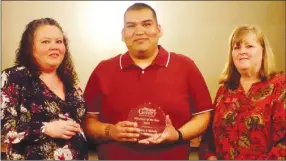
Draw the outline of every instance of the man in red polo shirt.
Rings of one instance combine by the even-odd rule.
[[[128,52],[100,62],[92,73],[87,84],[84,94],[88,107],[88,112],[85,122],[85,129],[88,135],[96,141],[99,159],[115,160],[119,159],[150,160],[148,159],[156,160],[169,159],[176,160],[189,158],[189,145],[191,139],[200,135],[205,131],[210,119],[210,112],[212,109],[212,101],[205,81],[193,60],[183,55],[168,51],[157,43],[162,34],[160,26],[157,21],[157,17],[155,12],[150,6],[143,3],[136,3],[127,9],[124,16],[124,27],[122,31],[122,40],[127,44]],[[151,102],[160,106],[166,115],[166,127],[164,132],[160,135],[150,135],[148,139],[139,140],[140,135],[137,123],[133,122],[127,121],[128,114],[130,110],[146,102]]]

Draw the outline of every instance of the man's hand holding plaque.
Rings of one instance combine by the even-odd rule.
[[[138,141],[138,143],[143,144],[152,144],[169,143],[175,142],[179,139],[179,135],[178,132],[174,127],[172,124],[171,119],[170,121],[169,115],[166,115],[166,127],[162,133],[156,134],[144,134],[145,136],[149,136],[148,138],[144,139]]]
[[[125,121],[121,121],[114,125],[110,124],[109,126],[108,124],[105,130],[105,135],[108,136],[114,140],[121,142],[137,142],[140,135],[140,130],[141,129],[137,128],[137,123],[135,122]]]
[[[162,142],[172,142],[177,140],[178,138],[178,133],[175,128],[174,128],[168,115],[166,116],[162,109],[159,107],[149,102],[150,103],[145,103],[133,109],[129,112],[128,118],[127,120],[131,122],[137,122],[137,128],[141,129],[140,130],[140,136],[138,139],[138,143],[145,144],[158,144]]]

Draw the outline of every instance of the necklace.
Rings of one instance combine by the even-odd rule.
[[[61,84],[60,86],[59,83],[50,83],[50,87],[51,89],[55,89],[55,90],[60,88]]]

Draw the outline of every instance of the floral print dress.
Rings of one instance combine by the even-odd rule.
[[[217,156],[217,159],[236,160],[286,160],[286,109],[285,105],[286,97],[286,89],[285,74],[277,74],[267,81],[263,82],[254,83],[246,94],[241,86],[234,90],[229,89],[222,85],[218,90],[214,104],[215,107],[213,121],[209,128],[204,135],[200,148],[200,159],[206,159],[210,156]]]
[[[52,138],[41,133],[41,129],[45,123],[55,120],[63,119],[64,120],[70,119],[80,124],[81,124],[86,112],[86,106],[80,88],[76,87],[66,90],[65,101],[61,99],[50,90],[39,77],[33,76],[24,66],[14,66],[14,67],[7,69],[2,72],[1,101],[1,142],[7,144],[7,159],[16,160],[86,160],[88,156],[87,142],[83,131],[74,136],[70,140]]]

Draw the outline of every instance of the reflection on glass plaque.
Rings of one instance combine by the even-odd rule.
[[[140,127],[140,132],[141,134],[146,133],[152,134],[161,133],[163,132],[166,126],[165,115],[161,108],[149,102],[140,105],[130,111],[128,117],[127,121],[137,122],[138,126],[139,129]],[[145,137],[146,139],[146,136],[142,136],[138,139],[142,139]]]

